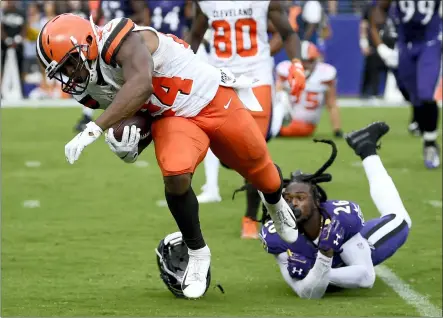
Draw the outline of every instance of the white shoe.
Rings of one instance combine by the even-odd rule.
[[[183,280],[181,286],[184,296],[188,298],[195,299],[202,297],[205,293],[208,287],[207,280],[208,272],[210,267],[211,257],[209,246],[205,246],[204,248],[198,250],[194,250],[188,249],[189,259],[187,267],[183,277]]]
[[[210,189],[206,186],[203,186],[202,188],[203,192],[197,196],[197,199],[199,203],[206,203],[221,202],[221,200],[222,200],[218,189]]]
[[[259,191],[261,197],[264,204],[265,205],[270,216],[273,221],[275,228],[277,232],[282,239],[288,243],[292,243],[296,241],[298,237],[298,232],[296,224],[296,219],[291,209],[285,200],[282,197],[277,204],[270,204],[266,202],[262,193]]]

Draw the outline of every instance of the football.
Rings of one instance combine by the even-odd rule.
[[[140,138],[140,144],[146,146],[152,141],[151,130],[151,126],[153,118],[148,112],[144,112],[138,111],[134,116],[124,120],[117,124],[112,127],[114,129],[113,134],[117,141],[121,141],[125,125],[126,126],[130,126],[134,125],[141,130],[140,133],[141,137]]]

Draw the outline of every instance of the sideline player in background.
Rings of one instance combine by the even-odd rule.
[[[333,145],[333,155],[315,174],[305,174],[298,171],[291,175],[291,179],[287,180],[283,194],[296,216],[300,235],[295,243],[289,244],[283,241],[275,231],[272,220],[265,223],[260,234],[266,251],[275,256],[284,280],[300,298],[322,298],[330,285],[342,288],[372,288],[375,281],[375,272],[374,267],[392,256],[407,240],[412,223],[393,182],[376,151],[378,141],[390,128],[383,122],[378,122],[346,136],[347,143],[361,159],[369,184],[371,197],[382,217],[365,222],[359,205],[354,202],[342,200],[328,200],[326,192],[317,184],[331,181],[331,175],[323,172],[333,163],[337,153],[335,144],[331,141],[321,141]]]
[[[397,27],[398,38],[397,42],[398,48],[398,78],[408,94],[411,102],[416,108],[415,115],[419,128],[422,133],[424,144],[423,153],[424,165],[431,170],[440,166],[440,149],[436,142],[438,135],[439,109],[434,97],[437,86],[441,78],[442,43],[441,39],[442,25],[442,1],[416,1],[394,0],[395,6],[394,10]],[[394,60],[397,53],[383,44],[379,35],[375,28],[371,28],[374,41],[380,56],[386,61]],[[375,25],[377,21],[386,20],[392,0],[379,0],[372,15],[371,24]]]
[[[192,20],[192,1],[188,0],[177,0],[173,1],[155,0],[146,0],[147,7],[149,12],[149,22],[145,25],[150,25],[158,31],[167,34],[173,34],[181,38],[185,37],[185,32],[187,31]]]
[[[269,141],[269,133],[271,121],[272,101],[273,69],[274,64],[271,55],[268,34],[268,20],[280,34],[289,57],[292,61],[289,73],[291,86],[291,94],[298,96],[301,92],[292,85],[293,81],[304,85],[305,78],[300,60],[300,43],[299,38],[289,23],[287,14],[278,1],[196,1],[196,12],[189,36],[191,47],[196,53],[208,27],[212,34],[209,58],[210,64],[219,67],[226,67],[237,76],[243,74],[257,80],[254,86],[253,91],[262,107],[263,112],[252,112],[253,116],[260,128],[263,138]],[[218,188],[218,179],[219,161],[209,151],[205,163],[206,183],[203,187],[203,193],[198,196],[199,202],[216,202],[221,200]],[[256,190],[249,184],[247,192],[247,205],[246,214],[242,221],[242,238],[258,238],[258,229],[255,221],[260,203],[260,199]]]
[[[52,19],[40,31],[37,41],[37,49],[39,60],[46,69],[47,76],[61,82],[62,91],[72,95],[81,103],[89,107],[104,109],[103,113],[94,121],[89,122],[84,130],[75,136],[65,147],[66,160],[72,165],[76,162],[85,148],[94,142],[107,130],[106,140],[113,152],[126,162],[133,162],[138,158],[140,133],[135,125],[125,127],[121,141],[116,141],[111,128],[143,109],[156,118],[150,128],[157,161],[162,172],[166,201],[187,246],[189,259],[181,286],[185,297],[200,298],[207,290],[211,259],[211,252],[204,239],[200,227],[198,202],[191,185],[193,175],[197,166],[203,159],[210,145],[220,159],[254,185],[259,191],[281,237],[290,242],[296,241],[298,234],[292,210],[282,197],[282,179],[279,169],[272,161],[264,139],[257,124],[246,108],[260,110],[260,106],[252,91],[253,80],[243,76],[236,78],[230,71],[220,69],[204,62],[192,52],[187,43],[173,35],[165,35],[150,27],[140,27],[128,18],[113,19],[102,28],[73,14],[63,14]],[[300,92],[304,86],[304,77],[293,77],[293,91]]]
[[[335,137],[343,137],[343,132],[342,134],[339,110],[336,99],[336,76],[337,72],[334,66],[320,61],[319,60],[320,55],[315,45],[307,41],[303,41],[301,50],[302,60],[306,77],[306,86],[304,91],[299,98],[292,96],[288,93],[288,87],[287,78],[290,65],[290,61],[282,61],[276,67],[276,104],[282,104],[284,107],[274,107],[277,109],[286,109],[291,118],[291,122],[286,126],[279,128],[278,136],[289,137],[304,137],[311,136],[314,132],[321,118],[322,111],[324,106],[328,109],[333,130]],[[274,112],[273,115],[276,121],[283,122],[284,113],[280,113]]]

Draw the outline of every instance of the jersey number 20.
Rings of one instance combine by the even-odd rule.
[[[257,42],[257,22],[250,18],[243,18],[236,21],[234,26],[236,49],[237,54],[242,57],[249,57],[254,56],[258,53]],[[214,31],[214,46],[216,55],[220,58],[230,58],[233,54],[233,48],[231,36],[232,32],[229,22],[225,20],[218,20],[211,23]]]

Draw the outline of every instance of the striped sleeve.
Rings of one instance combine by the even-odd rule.
[[[120,19],[116,19],[112,20],[103,27],[103,32],[110,32],[105,41],[101,52],[101,56],[104,61],[108,64],[113,66],[117,65],[116,61],[116,57],[119,50],[124,40],[130,33],[135,27],[135,23],[131,20],[127,18]]]
[[[86,93],[84,93],[80,95],[73,95],[74,99],[81,104],[86,107],[93,109],[99,109],[100,107],[99,103],[90,95]]]

